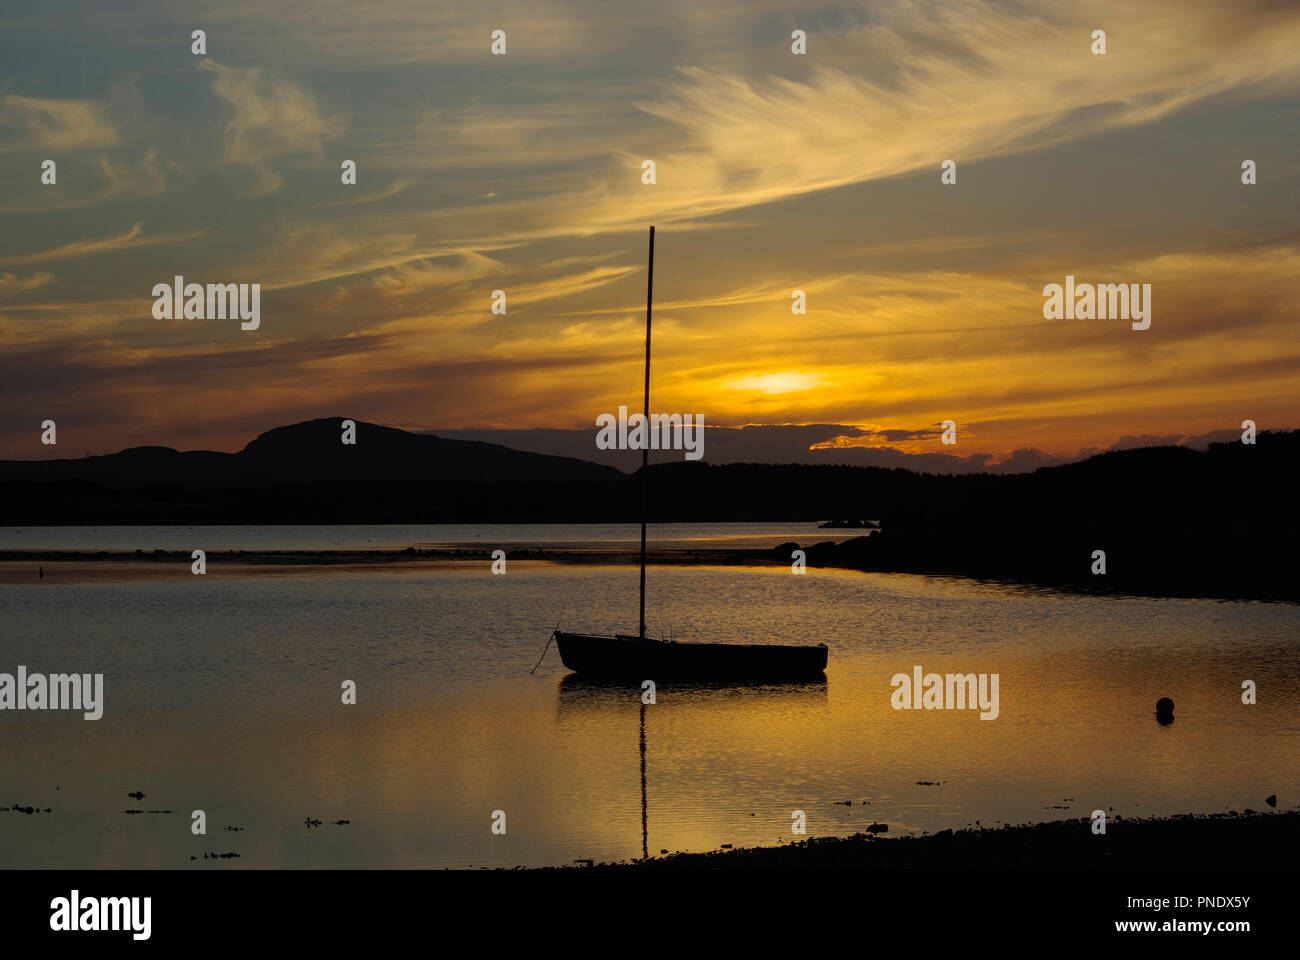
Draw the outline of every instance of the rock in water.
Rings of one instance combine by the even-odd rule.
[[[1170,697],[1161,697],[1156,704],[1156,714],[1162,716],[1168,716],[1172,717],[1174,710],[1174,703]]]
[[[1264,801],[1271,807],[1276,807],[1277,803],[1277,798],[1275,794],[1270,796]]]

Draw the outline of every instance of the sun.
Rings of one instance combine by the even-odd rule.
[[[795,393],[830,385],[823,374],[798,371],[782,371],[762,374],[754,373],[724,381],[721,385],[724,389],[761,393],[771,395]]]

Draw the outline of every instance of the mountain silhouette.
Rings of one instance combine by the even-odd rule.
[[[493,513],[493,496],[528,493],[542,498],[554,488],[609,483],[625,476],[615,468],[575,459],[513,450],[499,445],[417,434],[366,422],[356,422],[356,444],[343,444],[342,418],[323,418],[272,429],[258,436],[237,453],[183,451],[157,446],[135,447],[110,455],[64,460],[0,461],[0,524],[257,522],[261,523],[398,522],[419,518],[454,519],[465,513]]]

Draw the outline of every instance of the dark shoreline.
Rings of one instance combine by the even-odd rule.
[[[471,547],[418,548],[410,547],[399,550],[263,550],[207,551],[206,562],[260,565],[297,565],[374,564],[421,561],[491,562],[493,548]],[[184,550],[164,551],[0,550],[0,562],[126,562],[191,563],[191,552]],[[771,565],[773,561],[769,549],[731,549],[671,550],[649,550],[646,557],[654,564],[717,565]],[[544,560],[550,562],[626,565],[639,563],[639,551],[620,548],[604,549],[550,549],[538,548],[505,549],[507,560]]]
[[[1300,810],[1266,814],[1248,810],[1241,814],[1181,815],[1165,818],[1136,819],[1112,817],[1105,835],[1094,835],[1088,818],[997,828],[973,828],[912,837],[891,838],[865,833],[842,838],[815,838],[774,847],[748,848],[701,853],[679,853],[632,862],[541,868],[547,870],[591,870],[609,872],[672,870],[1074,870],[1293,869],[1300,844]]]
[[[1300,595],[1238,585],[1228,589],[1208,589],[1208,584],[1181,584],[1162,577],[1145,583],[1126,578],[1061,579],[1027,574],[1013,575],[913,563],[886,563],[864,562],[856,539],[837,543],[827,541],[804,546],[791,542],[772,548],[649,549],[647,559],[652,565],[790,567],[792,550],[803,549],[809,568],[953,578],[1089,596],[1188,599],[1198,598],[1237,602],[1300,603]],[[419,562],[492,562],[491,549],[476,545],[457,547],[356,550],[262,550],[210,551],[205,556],[208,565],[293,566],[335,566]],[[156,551],[0,550],[0,563],[124,563],[191,564],[190,550]],[[505,548],[507,560],[600,565],[638,565],[639,551],[625,549]]]

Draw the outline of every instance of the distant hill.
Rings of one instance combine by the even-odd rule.
[[[0,524],[259,522],[263,523],[401,521],[416,518],[454,519],[464,514],[500,513],[493,499],[526,488],[540,495],[570,486],[610,483],[624,476],[617,469],[576,459],[518,451],[494,444],[418,434],[358,421],[355,446],[342,444],[342,417],[314,420],[268,430],[235,454],[206,451],[181,452],[167,447],[135,447],[115,454],[67,460],[0,461]]]
[[[1260,434],[1256,446],[1219,442],[1203,452],[1180,447],[1160,447],[1110,452],[1081,462],[1015,475],[924,476],[890,471],[866,477],[829,469],[815,486],[825,504],[841,506],[832,516],[863,516],[883,521],[880,532],[844,539],[845,531],[819,531],[821,545],[804,543],[809,565],[998,578],[1100,591],[1166,595],[1300,600],[1299,521],[1293,502],[1300,455],[1300,432]],[[801,477],[776,473],[761,479],[746,470],[749,488],[787,487],[796,498],[808,490]],[[1092,573],[1094,551],[1105,552],[1106,575]],[[730,480],[720,475],[709,481],[732,488]],[[789,549],[775,551],[788,560]]]

